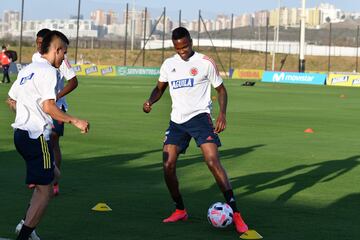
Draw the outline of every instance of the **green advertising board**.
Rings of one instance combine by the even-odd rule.
[[[160,70],[159,68],[151,67],[131,67],[125,66],[127,67],[121,66],[116,66],[116,70],[117,76],[159,76],[160,74]]]

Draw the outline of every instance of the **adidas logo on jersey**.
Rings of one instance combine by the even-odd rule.
[[[173,70],[170,72],[176,72],[176,69],[174,67]]]

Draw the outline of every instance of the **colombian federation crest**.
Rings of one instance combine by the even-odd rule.
[[[198,73],[198,69],[194,67],[190,69],[190,75],[192,76],[196,76]]]

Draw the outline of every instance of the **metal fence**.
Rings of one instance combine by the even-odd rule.
[[[165,58],[173,54],[171,36],[171,30],[178,26],[184,26],[191,30],[194,48],[214,58],[222,71],[226,72],[231,68],[244,68],[274,70],[299,71],[298,66],[300,43],[300,27],[278,27],[270,26],[268,19],[265,25],[251,22],[249,26],[240,26],[234,20],[237,15],[220,16],[216,13],[209,13],[194,9],[191,20],[185,19],[183,10],[169,11],[167,7],[159,8],[148,8],[144,6],[135,6],[131,4],[118,4],[115,9],[114,4],[110,4],[104,1],[99,8],[117,11],[117,25],[107,26],[91,26],[97,29],[98,33],[96,37],[81,37],[82,30],[80,25],[83,9],[87,2],[78,0],[72,10],[77,24],[73,31],[70,48],[71,56],[74,62],[92,62],[97,64],[113,62],[112,64],[128,66],[159,66]],[[360,21],[348,21],[349,24],[339,23],[330,23],[323,25],[318,29],[306,28],[305,39],[305,50],[306,70],[313,71],[354,71],[359,72],[359,31]],[[28,30],[23,28],[27,11],[33,11],[25,0],[17,0],[21,15],[20,36],[12,37],[3,36],[2,43],[11,42],[18,47],[20,62],[24,62],[25,56],[24,48],[30,45],[34,46],[34,40],[37,29],[29,34]],[[222,20],[224,25],[221,30],[214,31],[211,26],[215,18]],[[100,52],[113,57],[99,57]],[[33,34],[34,38],[28,37]]]

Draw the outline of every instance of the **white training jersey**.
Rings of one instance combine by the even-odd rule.
[[[169,89],[172,101],[171,121],[180,124],[189,120],[193,117],[201,113],[210,113],[212,101],[211,100],[211,85],[215,88],[221,85],[223,81],[213,60],[205,55],[195,52],[186,62],[177,54],[172,57],[165,60],[161,67],[159,81],[162,82],[168,82]]]
[[[61,65],[58,70],[58,82],[56,88],[56,93],[59,93],[64,87],[64,78],[67,82],[68,81],[76,76],[76,75],[71,65],[68,61],[66,54],[65,57]],[[59,99],[58,99],[56,103],[59,108],[65,107],[66,111],[68,107],[65,96]],[[32,62],[36,62],[42,59],[40,52],[36,52],[32,57]]]
[[[45,59],[41,59],[37,62],[34,62],[24,68],[19,72],[16,80],[11,87],[8,94],[10,98],[16,100],[16,114],[15,121],[11,126],[15,129],[21,129],[29,132],[29,138],[36,139],[43,133],[46,139],[48,139],[52,125],[52,118],[42,110],[43,101],[50,99],[56,99],[55,88],[57,81],[57,70]]]

